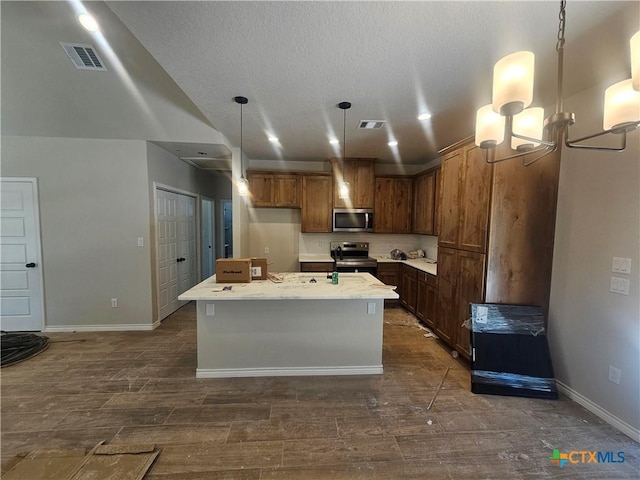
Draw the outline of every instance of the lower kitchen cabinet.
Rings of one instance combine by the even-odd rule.
[[[332,262],[300,262],[300,272],[332,272],[334,268]]]
[[[471,354],[470,343],[470,331],[464,324],[469,317],[470,303],[484,303],[484,290],[486,256],[479,253],[440,247],[438,251],[438,272],[437,305],[435,327],[437,335],[446,343],[457,350],[465,358],[470,359]]]
[[[417,275],[416,309],[415,316],[431,329],[435,329],[436,299],[437,285],[435,276],[418,270]]]
[[[379,262],[377,266],[377,278],[383,283],[387,285],[394,285],[398,287],[396,290],[398,294],[400,291],[401,263],[392,262],[384,262],[386,263]],[[385,300],[385,305],[392,305],[397,303],[396,300]]]
[[[408,265],[402,264],[401,271],[401,288],[399,293],[401,305],[411,312],[416,314],[417,290],[417,278],[418,270]]]

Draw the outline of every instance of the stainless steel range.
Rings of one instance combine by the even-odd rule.
[[[377,272],[377,260],[369,256],[369,242],[330,242],[330,253],[334,261],[334,271],[341,272],[359,272],[370,273],[375,276]]]

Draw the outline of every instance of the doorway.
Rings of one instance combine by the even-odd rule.
[[[224,247],[224,258],[233,258],[233,239],[232,216],[232,200],[222,200],[223,216],[223,236],[222,243]]]
[[[37,188],[37,180],[33,178],[3,178],[0,184],[0,275],[2,286],[0,300],[0,329],[4,331],[42,331],[44,326],[43,293],[43,286]]]
[[[217,257],[216,251],[215,232],[216,219],[215,210],[215,200],[203,197],[201,199],[201,280],[207,279],[215,273],[215,260]]]

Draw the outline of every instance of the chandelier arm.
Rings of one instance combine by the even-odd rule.
[[[609,151],[623,151],[626,147],[627,130],[626,129],[621,131],[612,129],[609,129],[583,137],[571,140],[566,138],[564,143],[569,148],[596,150]],[[590,139],[600,137],[610,133],[622,135],[619,147],[610,147],[587,145],[580,145],[579,143]],[[640,125],[640,121],[633,123],[629,128],[632,129]]]
[[[549,155],[557,151],[558,150],[558,146],[557,144],[547,151],[544,152],[540,155],[533,159],[529,161],[525,161],[524,157],[523,159],[523,165],[526,167]]]
[[[497,159],[495,157],[495,148],[485,150],[485,161],[490,164],[497,163],[508,160],[521,157],[535,153],[540,152],[545,152],[551,148],[551,151],[555,151],[557,148],[557,144],[552,144],[551,146],[545,145],[536,148],[525,152],[519,152],[515,154],[505,157]],[[490,159],[489,150],[491,150],[492,156],[491,154],[492,159]]]
[[[557,146],[555,142],[548,141],[527,136],[518,134],[514,132],[511,133],[512,136],[520,139],[542,144],[546,146],[553,147]]]

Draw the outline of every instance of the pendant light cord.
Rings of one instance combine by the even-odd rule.
[[[241,170],[241,179],[244,179],[243,157],[243,105],[241,102],[240,105],[241,112],[240,119],[240,128],[241,132],[240,141],[240,150]]]
[[[559,19],[558,31],[556,47],[557,55],[557,69],[556,114],[563,112],[563,61],[565,38],[566,12],[566,0],[561,0],[560,4]]]
[[[343,166],[346,159],[346,109],[344,109],[343,112]]]

